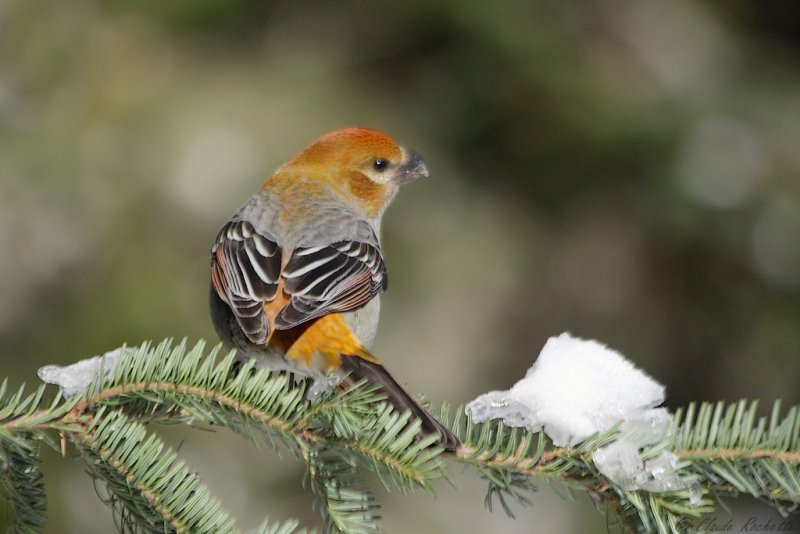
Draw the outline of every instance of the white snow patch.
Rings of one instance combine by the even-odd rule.
[[[482,395],[467,405],[467,411],[477,423],[501,417],[508,426],[521,426],[533,431],[544,430],[556,446],[573,446],[595,433],[604,431],[619,422],[626,421],[629,425],[638,424],[652,425],[653,432],[663,432],[668,418],[666,410],[656,411],[652,409],[663,402],[665,397],[664,387],[641,371],[617,352],[596,341],[578,339],[564,333],[547,341],[536,361],[523,378],[507,391],[495,391]]]
[[[118,360],[123,352],[123,348],[117,348],[102,355],[82,360],[66,366],[48,365],[40,368],[37,374],[43,382],[56,385],[62,388],[65,397],[70,397],[84,393],[92,382],[102,370],[104,380],[113,374]]]
[[[643,489],[654,492],[673,491],[691,488],[690,484],[680,478],[677,470],[678,458],[667,449],[648,461],[642,458],[640,448],[656,444],[669,437],[673,420],[666,408],[656,408],[665,400],[665,388],[639,369],[617,352],[596,341],[579,339],[565,333],[547,341],[536,361],[523,378],[508,390],[489,392],[470,402],[465,409],[474,421],[478,423],[501,417],[506,425],[523,427],[533,431],[544,430],[556,446],[574,446],[594,434],[605,431],[619,423],[622,438],[593,452],[592,458],[599,471],[625,490]],[[700,494],[693,490],[691,504],[700,505]]]

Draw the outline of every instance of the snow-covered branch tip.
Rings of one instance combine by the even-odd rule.
[[[693,484],[688,481],[681,481],[677,475],[677,457],[665,448],[656,458],[644,460],[639,449],[668,440],[672,429],[672,417],[666,409],[657,407],[665,401],[665,388],[618,353],[595,341],[580,340],[566,333],[549,339],[535,362],[523,378],[508,390],[486,393],[468,404],[466,409],[476,423],[499,418],[507,426],[524,428],[533,432],[544,431],[556,447],[573,447],[593,435],[617,428],[622,438],[596,450],[592,454],[595,465],[602,474],[628,491],[642,489],[653,492],[687,489]]]
[[[620,523],[633,530],[678,531],[692,527],[690,520],[714,510],[709,496],[749,494],[785,514],[800,508],[800,407],[792,407],[784,417],[777,401],[769,418],[757,416],[756,403],[710,404],[693,405],[673,415],[659,406],[665,399],[665,389],[618,353],[594,341],[584,341],[565,334],[549,340],[526,376],[507,391],[494,391],[478,397],[466,407],[474,422],[493,421],[468,432],[461,455],[466,462],[476,464],[490,483],[490,496],[493,491],[518,496],[521,485],[502,480],[502,469],[539,476],[553,477],[584,488],[618,518]],[[509,429],[523,429],[520,435],[509,434]]]

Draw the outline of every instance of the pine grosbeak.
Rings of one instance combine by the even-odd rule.
[[[368,350],[375,336],[379,317],[379,294],[387,289],[387,276],[379,236],[381,217],[401,185],[429,174],[423,160],[403,148],[385,134],[369,129],[349,128],[323,135],[276,171],[221,229],[211,251],[210,313],[219,336],[228,345],[270,367],[298,372],[318,379],[334,372],[351,383],[365,377],[382,388],[390,402],[401,411],[409,410],[422,421],[423,434],[439,433],[442,446],[454,451],[459,440],[413,400]]]

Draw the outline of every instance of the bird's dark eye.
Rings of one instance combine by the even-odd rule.
[[[373,168],[378,172],[383,172],[388,166],[388,160],[381,158],[379,158],[373,161]]]

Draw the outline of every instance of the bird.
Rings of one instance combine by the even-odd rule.
[[[430,174],[423,160],[382,132],[370,128],[352,127],[325,133],[272,173],[255,193],[223,225],[211,247],[210,314],[216,331],[225,345],[236,349],[240,358],[254,358],[259,365],[321,380],[333,377],[341,388],[364,378],[381,389],[388,401],[400,412],[408,411],[421,421],[419,437],[438,433],[436,444],[454,452],[460,444],[456,436],[410,396],[370,350],[377,332],[380,310],[380,294],[387,290],[387,271],[380,240],[381,221],[386,209],[403,185]]]

